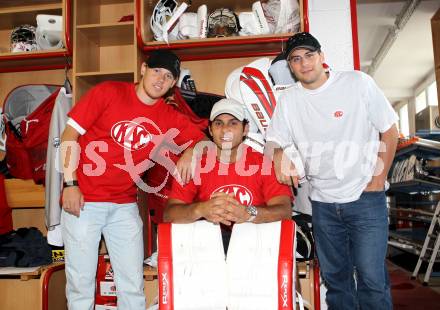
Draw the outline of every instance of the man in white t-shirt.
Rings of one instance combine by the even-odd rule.
[[[282,183],[294,185],[298,183],[295,168],[290,159],[294,156],[300,156],[305,165],[306,175],[312,187],[310,197],[312,202],[313,224],[317,253],[323,277],[328,289],[326,299],[329,309],[391,309],[392,305],[385,262],[388,234],[388,227],[385,191],[386,177],[395,153],[398,134],[395,123],[398,119],[389,102],[370,76],[358,71],[339,72],[331,71],[326,73],[323,67],[324,58],[319,42],[311,34],[303,32],[294,35],[288,41],[285,55],[290,68],[299,81],[280,97],[266,134],[267,150],[273,150],[275,171],[278,180]]]

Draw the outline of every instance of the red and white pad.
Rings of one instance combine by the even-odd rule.
[[[226,265],[221,236],[220,226],[204,221],[198,221],[191,224],[160,224],[158,238],[158,268],[159,290],[159,309],[164,310],[182,309],[195,310],[225,310],[227,305]]]
[[[190,224],[159,224],[158,247],[159,309],[164,310],[185,309],[198,310],[223,309],[236,310],[258,310],[277,309],[293,310],[295,305],[295,253],[296,243],[294,222],[289,219],[284,221],[264,224],[243,223],[234,225],[226,262],[223,250],[220,227],[204,221],[200,221]]]
[[[285,220],[271,223],[259,224],[246,223],[234,225],[233,231],[229,246],[227,259],[228,279],[229,310],[240,310],[295,309],[295,251],[296,247],[295,224],[292,220]]]

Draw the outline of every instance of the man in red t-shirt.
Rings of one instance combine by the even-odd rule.
[[[167,206],[164,212],[164,221],[176,223],[190,223],[203,218],[216,224],[221,223],[225,249],[227,248],[229,226],[233,223],[251,222],[256,223],[271,222],[291,218],[291,203],[292,197],[290,188],[277,182],[273,169],[271,160],[242,143],[248,131],[248,123],[244,116],[244,110],[242,104],[232,99],[222,99],[213,106],[210,117],[209,130],[213,143],[196,167],[193,180],[183,186],[174,179]]]
[[[97,261],[99,242],[103,233],[113,267],[118,300],[118,309],[145,310],[145,302],[143,287],[143,254],[142,223],[136,201],[137,185],[146,191],[153,190],[143,183],[140,174],[157,164],[164,166],[172,173],[178,172],[183,181],[187,181],[190,173],[189,165],[192,154],[192,148],[188,148],[176,166],[168,157],[169,153],[177,154],[204,138],[204,134],[185,116],[166,104],[163,98],[176,83],[180,72],[180,61],[174,53],[166,50],[151,52],[146,63],[142,64],[141,72],[142,78],[139,84],[120,82],[104,82],[91,89],[74,107],[70,113],[66,128],[62,136],[62,148],[65,152],[64,173],[63,206],[61,222],[66,255],[67,297],[69,309],[93,309]]]

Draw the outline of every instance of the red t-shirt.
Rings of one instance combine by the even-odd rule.
[[[229,164],[221,163],[216,159],[212,171],[203,172],[206,168],[210,166],[208,155],[204,155],[196,169],[195,177],[191,182],[183,187],[174,179],[169,197],[180,200],[188,204],[193,202],[209,200],[212,194],[218,192],[235,193],[235,197],[240,204],[247,206],[252,205],[261,206],[265,206],[267,201],[274,197],[283,195],[292,197],[291,191],[288,186],[280,184],[276,179],[272,163],[263,166],[263,155],[255,151],[249,147],[245,147],[243,155],[236,163]]]
[[[91,89],[73,108],[69,114],[70,120],[67,122],[82,134],[79,139],[79,144],[81,148],[79,164],[77,171],[79,185],[86,201],[124,203],[136,202],[136,177],[157,163],[172,162],[167,160],[167,156],[174,145],[182,145],[189,141],[193,145],[204,137],[203,133],[184,116],[165,103],[163,99],[159,99],[154,105],[146,105],[137,97],[134,84],[122,82],[104,82]],[[142,163],[146,165],[141,168],[132,168]],[[165,138],[167,132],[172,138]]]

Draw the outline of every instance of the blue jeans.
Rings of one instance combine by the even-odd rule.
[[[94,309],[95,282],[97,265],[98,251],[101,234],[104,236],[114,272],[114,279],[117,290],[117,297],[118,309],[125,310],[145,310],[145,298],[143,290],[143,238],[142,230],[143,226],[136,203],[123,204],[107,203],[95,203],[87,202],[78,217],[62,211],[61,223],[63,238],[65,246],[66,266],[65,266],[67,282],[66,289],[66,294],[69,310],[90,310]]]
[[[385,192],[364,192],[357,201],[346,203],[327,203],[312,201],[312,218],[316,249],[322,276],[328,289],[326,299],[329,310],[358,309],[392,309],[392,305],[387,268],[385,263],[388,235],[388,224]]]

